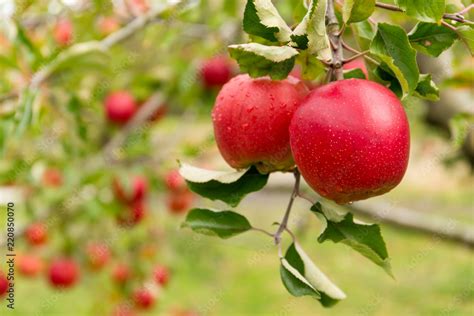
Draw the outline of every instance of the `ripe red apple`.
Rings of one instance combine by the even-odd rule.
[[[206,61],[202,64],[200,72],[202,81],[205,87],[208,88],[220,87],[226,83],[231,79],[233,71],[231,61],[225,56],[217,56]]]
[[[132,118],[135,113],[137,109],[137,105],[135,100],[133,96],[129,92],[125,91],[116,91],[111,93],[106,97],[105,102],[105,106],[106,116],[108,120],[114,123],[120,124],[124,124]]]
[[[291,76],[284,80],[278,81],[273,81],[268,78],[253,79],[246,75],[239,75],[224,85],[217,98],[212,114],[216,142],[223,157],[231,167],[239,169],[254,165],[263,173],[279,170],[287,170],[293,168],[294,164],[290,148],[288,127],[293,114],[309,91],[307,87],[299,80]]]
[[[131,188],[127,190],[117,178],[113,178],[112,187],[115,197],[121,202],[125,204],[132,204],[142,202],[145,198],[148,192],[148,181],[146,177],[139,175],[137,175],[132,178]]]
[[[25,255],[27,254],[18,256],[18,259],[17,264],[19,273],[27,277],[33,277],[37,275],[42,271],[43,265],[42,259],[35,255]]]
[[[123,226],[127,227],[131,227],[141,222],[146,215],[146,210],[145,206],[142,201],[141,201],[128,205],[118,217],[118,223]]]
[[[123,284],[127,282],[127,281],[131,279],[132,274],[131,270],[129,266],[123,263],[118,263],[114,268],[112,274],[112,278],[115,282],[119,284]]]
[[[180,174],[178,170],[170,170],[165,176],[165,184],[168,190],[172,192],[181,192],[188,189],[187,188],[186,183],[184,179]]]
[[[74,285],[77,281],[79,277],[79,268],[77,264],[73,259],[67,258],[60,258],[54,260],[51,264],[49,270],[49,280],[51,284],[55,287],[70,287]]]
[[[133,300],[136,306],[141,309],[149,309],[154,305],[155,301],[155,297],[153,293],[149,290],[145,288],[140,288],[133,293]]]
[[[95,242],[87,245],[86,253],[87,253],[88,260],[90,265],[94,270],[98,270],[106,265],[110,258],[110,251],[109,247],[105,244],[97,242]]]
[[[145,198],[148,191],[148,179],[142,176],[135,176],[133,179],[132,190],[133,192],[131,200],[132,203],[140,202],[141,201]]]
[[[192,204],[194,197],[193,193],[188,190],[185,190],[185,191],[173,193],[170,194],[167,199],[167,205],[170,212],[174,214],[181,214],[189,210]]]
[[[47,240],[47,231],[46,227],[43,223],[37,222],[38,223],[33,223],[29,225],[26,229],[25,233],[26,241],[31,245],[35,246],[44,244]]]
[[[7,293],[9,285],[9,281],[7,279],[6,275],[1,272],[0,273],[0,297],[4,296]]]
[[[54,38],[58,45],[63,46],[65,46],[70,45],[73,39],[73,27],[72,23],[69,19],[63,18],[58,21],[54,27],[54,28],[53,32]]]
[[[42,181],[43,185],[51,187],[57,187],[61,186],[63,182],[62,175],[61,171],[57,169],[53,168],[47,168],[43,173],[42,177]]]
[[[293,156],[302,175],[311,187],[321,195],[341,204],[383,194],[394,188],[401,180],[407,168],[410,138],[408,121],[401,103],[394,93],[378,83],[361,79],[349,79],[331,83],[314,90],[306,99],[294,115],[290,125],[290,139]]]
[[[101,17],[98,22],[98,26],[99,30],[102,35],[108,35],[112,33],[120,28],[120,24],[116,17],[111,16],[107,16],[109,17]]]
[[[359,58],[357,58],[343,65],[343,69],[346,70],[350,70],[359,68],[364,74],[366,79],[368,79],[368,73],[367,68],[365,64],[363,56]]]
[[[154,279],[156,283],[162,286],[166,286],[169,281],[169,274],[170,276],[169,270],[167,267],[160,265],[159,265],[155,267],[154,272]]]

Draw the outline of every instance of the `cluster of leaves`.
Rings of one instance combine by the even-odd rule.
[[[366,55],[371,57],[375,64],[372,79],[386,85],[400,97],[404,98],[411,95],[430,100],[437,100],[439,92],[429,74],[420,74],[416,59],[416,51],[436,57],[453,45],[456,40],[461,40],[467,43],[472,54],[472,37],[474,33],[472,25],[462,25],[457,27],[443,19],[446,9],[445,1],[435,0],[421,2],[411,1],[398,1],[399,9],[419,21],[408,34],[399,24],[379,23],[375,25],[367,20],[375,12],[376,2],[363,0],[345,1],[341,9],[342,13],[339,17],[345,26],[350,27],[355,41],[360,43],[361,48],[369,50]],[[301,64],[304,78],[313,80],[323,74],[325,69],[324,64],[330,63],[332,58],[325,17],[328,1],[324,0],[309,1],[306,15],[293,29],[288,26],[270,0],[260,1],[247,1],[242,26],[254,42],[229,46],[230,53],[238,62],[242,70],[254,77],[269,75],[273,80],[286,78],[297,62]]]
[[[384,269],[391,276],[391,268],[387,250],[378,225],[370,225],[354,220],[352,214],[335,210],[329,205],[324,206],[318,202],[311,207],[311,211],[326,226],[318,238],[318,242],[330,241],[346,244]],[[196,193],[211,200],[220,200],[232,207],[236,207],[247,194],[261,190],[266,185],[269,175],[260,174],[254,167],[240,171],[213,171],[182,164],[180,171],[181,175],[186,179],[189,188]],[[293,240],[285,255],[280,257],[281,264],[280,271],[282,281],[289,293],[295,296],[301,296],[308,295],[320,301],[323,306],[330,306],[345,298],[345,294],[335,285],[328,278],[312,261],[297,242]],[[199,233],[225,238],[229,238],[251,230],[260,230],[251,225],[247,218],[233,210],[220,210],[200,208],[190,210],[183,225]]]

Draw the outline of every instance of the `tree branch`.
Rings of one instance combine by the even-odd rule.
[[[342,67],[343,65],[343,51],[341,42],[341,38],[344,28],[340,29],[339,23],[335,14],[334,4],[334,0],[329,0],[327,9],[326,14],[327,32],[329,37],[330,45],[331,43],[332,59],[331,66],[334,70],[336,80],[340,80],[344,79]]]
[[[471,5],[470,5],[459,12],[454,14],[448,13],[443,14],[443,19],[453,20],[458,22],[472,25],[473,23],[472,21],[468,20],[467,21],[463,15],[464,14],[471,10],[474,6],[472,3]],[[396,12],[405,12],[404,10],[394,5],[377,2],[376,2],[375,6],[384,9]]]

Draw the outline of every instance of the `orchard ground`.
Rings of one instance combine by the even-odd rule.
[[[320,222],[308,211],[309,205],[305,200],[297,200],[289,225],[299,234],[299,239],[317,265],[343,289],[352,289],[348,298],[328,311],[310,298],[295,299],[287,294],[278,277],[279,262],[276,248],[267,237],[256,232],[249,232],[228,241],[195,234],[186,229],[178,229],[183,218],[167,215],[164,197],[157,196],[153,205],[157,227],[177,228],[173,239],[164,237],[175,249],[173,256],[172,278],[168,288],[159,295],[157,306],[148,315],[171,315],[170,310],[190,308],[202,315],[317,315],[449,315],[470,315],[474,309],[474,258],[471,251],[461,246],[439,240],[436,236],[422,235],[381,224],[392,261],[395,280],[361,256],[345,246],[328,243],[319,244],[316,239],[321,228]],[[451,218],[470,224],[474,224],[474,181],[463,161],[447,168],[441,163],[449,155],[450,145],[441,139],[437,133],[419,122],[421,106],[410,106],[409,114],[411,122],[413,144],[409,169],[402,184],[393,191],[378,199],[419,211]],[[111,266],[95,275],[90,273],[82,279],[82,285],[65,291],[54,290],[47,284],[45,276],[30,281],[18,276],[16,282],[15,311],[6,310],[6,300],[1,300],[0,315],[73,315],[104,315],[110,311],[111,304],[102,304],[106,300],[113,303],[110,279]],[[152,132],[155,136],[178,135],[181,146],[172,146],[170,155],[192,162],[196,162],[190,155],[196,155],[211,168],[219,168],[225,166],[212,142],[212,129],[206,120],[190,125],[170,116]],[[238,208],[257,227],[276,229],[264,226],[281,219],[289,194],[268,188],[246,198]],[[221,204],[198,200],[195,205],[225,207]],[[21,226],[22,214],[18,211],[16,222]],[[0,254],[4,258],[4,248]]]

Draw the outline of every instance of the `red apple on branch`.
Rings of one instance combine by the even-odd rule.
[[[314,190],[323,196],[341,204],[363,199],[382,194],[391,190],[401,181],[408,164],[410,141],[409,126],[402,104],[393,92],[378,83],[360,79],[349,79],[330,83],[315,90],[310,94],[293,116],[290,127],[291,148],[297,165],[303,177]]]
[[[50,284],[56,287],[62,287],[67,288],[73,286],[77,281],[79,277],[79,267],[76,262],[72,259],[68,258],[60,258],[54,260],[51,264],[49,270],[49,278]]]
[[[255,165],[262,172],[291,169],[294,165],[289,142],[289,134],[288,129],[292,116],[308,92],[307,87],[299,80],[291,76],[284,80],[278,81],[273,81],[268,78],[253,79],[247,75],[239,75],[234,78],[223,87],[218,96],[212,114],[215,137],[219,149],[223,157],[231,167],[239,169]]]

